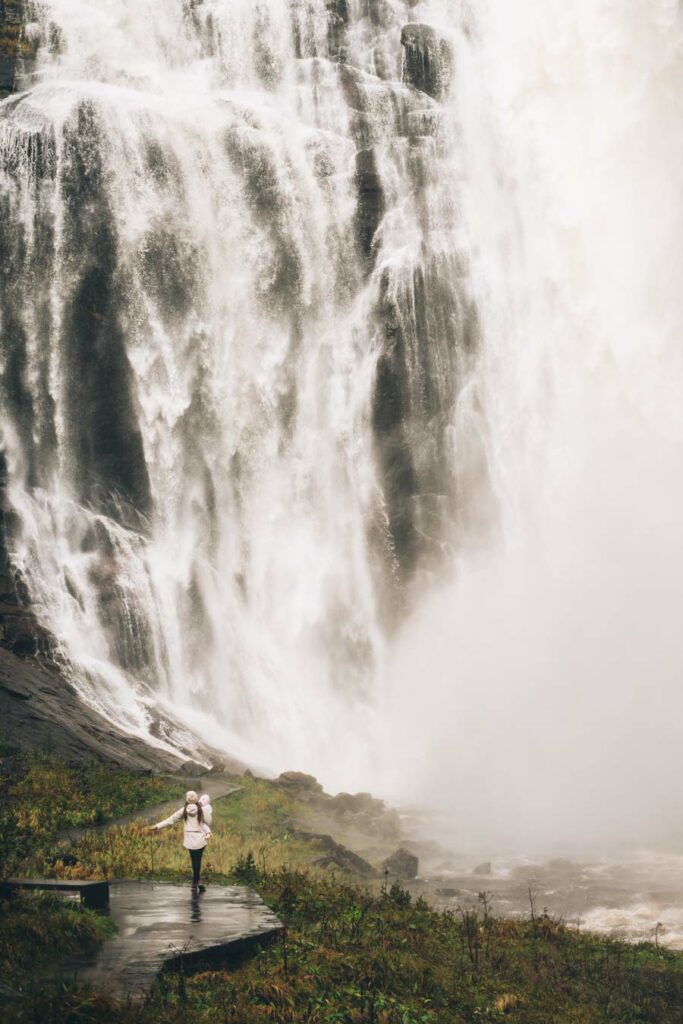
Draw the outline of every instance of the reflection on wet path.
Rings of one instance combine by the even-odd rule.
[[[110,915],[119,929],[117,935],[106,943],[91,957],[65,962],[61,969],[70,975],[77,974],[79,980],[133,999],[144,997],[164,964],[181,957],[184,962],[225,961],[239,949],[240,955],[251,945],[257,946],[275,936],[281,928],[280,922],[256,894],[242,887],[209,886],[202,894],[192,894],[189,885],[184,886],[154,882],[123,882],[111,883]]]

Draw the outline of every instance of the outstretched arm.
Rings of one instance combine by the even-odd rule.
[[[158,831],[168,827],[170,827],[180,821],[183,816],[184,809],[180,809],[174,813],[174,814],[155,825],[151,826],[151,831]]]

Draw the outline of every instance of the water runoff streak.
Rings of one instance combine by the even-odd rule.
[[[28,51],[16,93],[0,103],[1,420],[10,556],[65,671],[86,701],[118,725],[157,744],[193,746],[188,732],[262,765],[308,767],[347,785],[368,768],[361,751],[371,735],[388,640],[407,608],[450,560],[458,539],[475,531],[469,496],[485,490],[474,378],[479,323],[469,289],[460,203],[461,134],[455,98],[456,50],[465,30],[459,3],[438,0],[28,0],[22,5]]]

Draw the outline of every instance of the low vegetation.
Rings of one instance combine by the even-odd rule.
[[[50,873],[62,854],[71,853],[71,844],[61,836],[65,830],[97,825],[183,794],[184,786],[177,781],[147,774],[114,769],[110,766],[94,763],[78,767],[69,766],[50,756],[33,757],[25,761],[15,754],[10,744],[5,741],[0,746],[0,840],[0,878],[21,871]]]
[[[648,944],[631,946],[579,932],[543,915],[524,922],[494,918],[485,893],[478,908],[452,912],[438,911],[396,886],[366,886],[310,866],[316,850],[291,824],[307,812],[293,796],[263,781],[246,779],[241,792],[215,805],[215,834],[207,854],[212,884],[239,883],[254,886],[287,925],[282,940],[236,969],[201,972],[189,977],[163,975],[145,1007],[130,1006],[72,984],[44,985],[44,969],[56,949],[75,951],[106,939],[107,919],[51,897],[16,896],[0,908],[0,1013],[7,1024],[104,1022],[127,1024],[439,1024],[516,1021],[520,1024],[681,1024],[683,1017],[683,956]],[[86,834],[71,851],[78,863],[42,863],[43,870],[87,876],[186,877],[185,855],[174,833],[149,837],[140,824]],[[58,778],[63,793],[73,792],[81,777],[49,774],[39,776],[47,784]],[[119,777],[123,792],[106,806],[128,808],[131,780]],[[31,857],[41,856],[38,843]]]

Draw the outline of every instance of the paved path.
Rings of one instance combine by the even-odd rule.
[[[98,825],[72,827],[61,831],[58,835],[58,839],[66,839],[74,843],[79,841],[87,832],[105,831],[110,828],[128,825],[135,821],[142,821],[148,823],[156,822],[168,816],[181,807],[183,803],[182,797],[175,799],[143,809],[134,812]],[[211,777],[207,781],[201,792],[207,792],[214,803],[242,789],[243,788],[225,779]]]
[[[281,932],[281,922],[253,891],[240,887],[210,886],[201,895],[192,895],[190,887],[158,882],[121,881],[111,883],[110,915],[118,927],[118,934],[88,956],[66,959],[60,967],[61,973],[123,998],[140,1001],[144,998],[162,969],[182,966],[190,969],[203,963],[219,965],[236,960],[251,949],[275,939]]]

